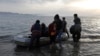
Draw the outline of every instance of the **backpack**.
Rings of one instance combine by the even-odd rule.
[[[70,29],[70,33],[72,34],[79,33],[81,32],[81,28],[80,24],[75,24],[77,25],[72,25]]]
[[[52,22],[49,26],[49,35],[52,36],[56,35],[56,28],[54,27],[56,27]]]
[[[70,28],[70,33],[73,34],[74,34],[75,30],[75,25],[72,25]]]

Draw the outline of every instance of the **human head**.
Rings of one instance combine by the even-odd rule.
[[[36,23],[40,23],[40,20],[36,20]]]
[[[78,16],[75,12],[74,17],[78,17]]]
[[[56,14],[54,17],[55,22],[57,20],[59,20],[59,14]]]
[[[45,23],[42,23],[41,26],[45,26]]]
[[[43,22],[41,25],[45,25]]]
[[[65,20],[65,17],[61,18],[64,20]]]

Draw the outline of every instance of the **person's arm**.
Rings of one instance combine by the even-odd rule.
[[[81,25],[81,21],[79,17],[79,19]]]
[[[66,32],[68,36],[69,39],[69,36],[70,38],[69,33],[68,31],[66,27]]]
[[[68,39],[70,37],[69,34],[67,27],[67,21],[65,21],[66,23],[66,27],[65,25],[66,29],[66,32],[68,36]]]
[[[31,29],[31,33],[33,31],[34,25],[32,25]]]

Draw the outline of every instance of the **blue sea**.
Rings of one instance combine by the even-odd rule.
[[[41,23],[45,23],[47,27],[54,19],[54,15],[52,16],[40,16],[34,15],[36,16],[20,14],[16,15],[10,15],[8,14],[4,15],[0,14],[0,56],[30,56],[34,55],[33,56],[37,55],[42,56],[100,56],[100,17],[90,16],[79,16],[81,20],[82,24],[82,31],[81,36],[82,34],[82,39],[80,40],[80,44],[79,44],[75,46],[74,45],[74,44],[66,42],[64,42],[62,46],[63,46],[63,49],[62,50],[58,49],[55,50],[55,49],[51,52],[55,52],[53,53],[48,52],[49,49],[46,47],[47,48],[43,47],[42,46],[41,51],[36,51],[36,50],[32,52],[29,52],[25,49],[24,51],[23,49],[18,51],[16,51],[16,44],[15,44],[12,42],[11,42],[14,36],[15,38],[18,35],[30,34],[31,33],[30,30],[31,26],[34,24],[37,19],[39,19]],[[68,31],[69,29],[74,23],[73,22],[73,18],[74,20],[73,16],[65,16],[66,18],[67,23],[67,27]],[[60,16],[61,19],[64,16]],[[70,33],[70,37],[71,39],[71,35]],[[43,53],[44,55],[41,54]]]

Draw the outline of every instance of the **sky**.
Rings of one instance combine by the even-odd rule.
[[[96,16],[100,15],[100,1],[98,0],[0,0],[0,12],[10,12],[19,13],[28,14],[32,14],[47,15],[53,15],[58,14],[66,16],[70,16],[74,14],[75,13],[76,13],[83,16],[93,16],[98,15]]]

